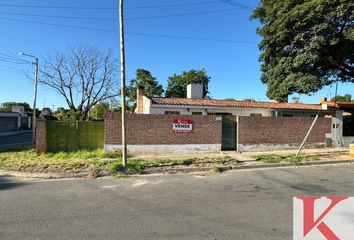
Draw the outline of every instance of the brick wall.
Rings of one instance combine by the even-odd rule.
[[[293,143],[301,144],[308,130],[314,119],[315,118],[299,117],[239,117],[238,124],[238,144],[295,144]],[[314,127],[313,130],[308,139],[307,143],[325,143],[325,134],[331,132],[331,118],[326,118],[320,117]]]
[[[127,114],[127,143],[133,145],[146,145],[169,144],[221,144],[221,121],[217,121],[215,116],[207,116],[165,115],[130,114]],[[107,113],[105,117],[105,144],[121,144],[121,117],[120,113]],[[192,133],[174,133],[172,129],[172,121],[177,118],[180,119],[191,119],[193,122],[193,129]]]
[[[47,150],[47,121],[45,120],[36,120],[36,149],[37,153],[46,152]]]

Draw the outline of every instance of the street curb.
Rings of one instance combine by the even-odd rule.
[[[238,166],[223,166],[217,167],[223,172],[233,170],[256,170],[280,168],[293,167],[319,166],[326,165],[345,164],[349,164],[354,163],[354,160],[322,160],[324,161],[302,162],[297,164],[293,163],[277,164],[261,164]],[[89,173],[64,174],[56,173],[27,173],[15,171],[6,171],[0,170],[0,176],[5,177],[35,178],[44,179],[69,179],[86,178],[91,177]],[[209,167],[199,167],[201,168],[193,167],[195,168],[174,169],[173,172],[166,172],[165,174],[182,173],[191,173],[210,172],[211,168]],[[144,170],[139,173],[141,174],[135,174],[131,176],[144,176],[152,174],[164,174],[164,172],[158,171],[159,170],[145,171]],[[112,175],[104,174],[97,177],[106,177]]]
[[[31,178],[50,179],[55,179],[82,178],[87,177],[90,175],[87,173],[65,174],[55,173],[28,173],[16,171],[6,171],[0,170],[0,176],[5,177],[12,177],[27,178]]]
[[[288,163],[280,164],[282,163],[276,164],[262,164],[238,166],[232,167],[232,170],[255,169],[260,169],[275,168],[292,167],[296,167],[315,166],[328,165],[339,164],[343,164],[347,163],[349,164],[354,163],[354,160],[322,160],[322,161],[302,162],[295,164],[297,163]]]

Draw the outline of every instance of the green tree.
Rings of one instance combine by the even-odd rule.
[[[252,98],[246,98],[241,101],[255,102],[256,102],[256,100]]]
[[[281,100],[293,93],[309,93],[316,92],[324,86],[329,85],[336,81],[347,82],[354,82],[354,53],[353,49],[354,43],[354,2],[350,0],[261,0],[252,17],[260,21],[262,27],[257,29],[258,34],[263,38],[259,46],[261,53],[260,58],[262,75],[260,80],[268,86],[267,96],[272,99]]]
[[[31,109],[29,104],[25,102],[5,102],[0,105],[0,112],[11,112],[12,110],[12,106],[24,106],[25,111],[29,111],[29,112],[33,110]]]
[[[150,72],[144,69],[140,68],[136,70],[136,76],[135,78],[131,80],[126,92],[128,99],[129,102],[131,106],[131,109],[134,110],[136,106],[137,90],[138,88],[142,88],[143,87],[145,91],[145,96],[150,97],[161,97],[164,91],[162,85],[158,83],[158,82],[155,77],[152,76]]]
[[[99,119],[104,119],[104,116],[106,112],[110,110],[110,106],[109,103],[105,102],[98,102],[93,108],[90,114],[90,118],[98,120]]]
[[[292,96],[291,102],[294,103],[300,103],[300,97],[294,96],[293,98]]]
[[[337,96],[332,98],[331,101],[342,102],[352,102],[352,96],[350,94],[346,94],[342,96],[340,95]]]
[[[67,110],[61,107],[62,108],[58,108],[53,114],[53,115],[57,120],[64,121],[76,121],[80,119],[80,112],[72,110],[72,109]]]
[[[207,75],[206,71],[205,69],[199,70],[195,70],[193,69],[189,71],[183,71],[181,75],[174,74],[168,78],[168,85],[167,87],[165,96],[167,97],[171,97],[184,98],[187,96],[186,89],[187,91],[187,85],[192,84],[202,84],[203,86],[203,97],[205,98],[209,94],[208,87],[209,82],[211,77]]]

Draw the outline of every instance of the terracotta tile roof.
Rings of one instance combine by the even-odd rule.
[[[334,106],[341,109],[354,109],[354,103],[348,102],[336,102],[336,106],[334,102],[326,102],[328,101],[322,103],[325,104],[330,107],[334,107]]]
[[[235,107],[256,108],[279,109],[286,109],[309,110],[322,110],[321,104],[310,104],[290,103],[286,103],[264,102],[240,101],[232,100],[226,100],[204,99],[199,99],[177,98],[151,98],[152,104],[163,105],[172,105],[195,106],[218,107]]]

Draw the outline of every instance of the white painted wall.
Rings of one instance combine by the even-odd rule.
[[[333,145],[337,147],[342,146],[343,130],[343,111],[336,111],[336,113],[335,117],[332,118],[332,123],[331,127],[332,139]]]
[[[194,154],[207,153],[220,153],[221,149],[221,144],[180,144],[176,145],[170,144],[143,145],[129,145],[128,143],[127,147],[128,151],[128,155],[133,156],[160,156],[183,155]],[[117,149],[121,149],[121,145],[104,144],[105,151],[116,151]]]
[[[239,116],[250,116],[250,114],[262,114],[262,116],[273,116],[273,110],[271,109],[252,108],[218,107],[209,107],[187,106],[181,106],[159,105],[150,105],[150,108],[144,113],[151,114],[165,114],[166,111],[179,111],[181,115],[192,115],[192,112],[202,112],[202,115],[207,115],[211,113],[231,113],[232,115]]]

